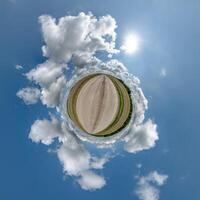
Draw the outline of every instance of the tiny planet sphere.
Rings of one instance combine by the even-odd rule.
[[[127,125],[130,120],[132,113],[132,103],[129,89],[123,82],[123,81],[111,75],[105,74],[91,74],[79,80],[75,84],[71,89],[67,101],[67,111],[70,118],[77,127],[83,131],[91,135],[99,137],[103,137],[110,136],[118,132],[123,129]]]

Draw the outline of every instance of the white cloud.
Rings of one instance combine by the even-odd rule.
[[[46,44],[42,48],[44,56],[50,58],[56,62],[68,62],[72,57],[76,63],[80,65],[87,63],[87,61],[91,59],[96,52],[101,50],[105,51],[109,53],[116,53],[115,45],[116,33],[115,34],[116,23],[114,19],[109,15],[101,17],[98,19],[90,13],[86,14],[83,12],[76,16],[66,16],[61,18],[56,21],[56,19],[48,15],[43,15],[39,17],[42,28],[43,37]]]
[[[105,162],[106,164],[109,160],[109,157],[107,156],[105,156],[100,158],[96,157],[92,157],[91,168],[98,169],[103,169]]]
[[[121,71],[126,72],[127,70],[128,69],[124,66],[125,65],[118,60],[116,59],[113,59],[109,60],[106,64],[107,68],[112,68],[112,71],[120,72]]]
[[[55,117],[51,116],[51,120],[45,120],[47,119],[40,120],[36,120],[32,126],[29,134],[29,138],[34,142],[38,143],[40,142],[46,145],[51,145],[56,137],[61,143],[60,147],[56,151],[58,158],[62,165],[64,173],[68,175],[78,177],[77,181],[80,185],[82,189],[89,190],[94,190],[102,188],[106,183],[104,177],[97,174],[90,170],[95,169],[102,169],[104,164],[109,160],[108,156],[102,157],[93,157],[85,148],[80,142],[79,139],[72,134],[74,133],[66,132],[66,128],[64,124],[62,126],[60,123]]]
[[[156,125],[150,120],[143,124],[144,117],[144,113],[147,108],[147,101],[139,85],[139,79],[128,73],[127,69],[122,63],[117,60],[113,59],[105,63],[100,60],[96,57],[96,52],[103,51],[111,58],[113,54],[119,52],[115,48],[116,33],[115,30],[117,26],[114,18],[109,15],[98,18],[91,14],[80,13],[78,16],[66,16],[57,20],[51,16],[43,15],[39,17],[42,28],[42,32],[45,44],[42,48],[43,55],[48,58],[44,63],[38,65],[24,76],[31,81],[39,85],[40,90],[36,89],[35,93],[26,88],[21,93],[17,94],[20,98],[24,99],[27,104],[36,103],[39,97],[44,105],[48,107],[59,107],[60,95],[62,89],[67,83],[64,72],[67,68],[67,64],[71,61],[75,66],[73,77],[68,83],[72,83],[76,78],[89,72],[94,72],[95,70],[104,70],[113,74],[130,84],[129,86],[134,100],[135,120],[131,132],[125,139],[125,143],[124,150],[135,153],[153,147],[158,138],[158,134],[156,130]],[[73,128],[69,123],[66,125],[61,121],[52,116],[50,120],[44,119],[35,121],[32,126],[28,137],[34,142],[49,145],[53,143],[56,138],[59,142],[59,146],[56,152],[57,156],[63,167],[63,172],[70,176],[74,176],[82,189],[91,191],[102,188],[106,183],[105,178],[95,173],[99,169],[103,169],[105,163],[109,161],[110,157],[106,156],[101,157],[97,157],[85,149],[84,143],[77,138],[74,133],[70,132]],[[98,146],[110,148],[121,136],[116,133],[116,137],[110,138],[109,142],[105,137]],[[155,173],[152,178],[158,185],[165,181]]]
[[[104,185],[105,187],[106,182],[104,178],[104,177],[101,176],[94,173],[95,172],[90,171],[86,171],[81,173],[81,176],[77,181],[80,185],[82,189],[86,190],[90,190],[92,191],[97,189],[101,189]]]
[[[160,174],[156,171],[152,171],[154,172],[150,172],[147,176],[143,176],[139,177],[138,183],[138,187],[136,188],[135,193],[138,197],[141,200],[157,200],[159,199],[159,195],[160,191],[159,192],[158,186],[162,186],[166,181],[168,179],[168,175],[162,174]]]
[[[102,50],[108,52],[109,54],[118,52],[115,48],[115,41],[116,37],[115,28],[117,27],[114,19],[110,16],[103,16],[98,19],[90,13],[89,14],[81,13],[76,16],[66,16],[59,19],[57,23],[53,17],[47,15],[43,15],[38,18],[41,24],[43,37],[46,44],[42,47],[44,56],[48,57],[47,61],[43,63],[38,65],[33,69],[25,75],[30,81],[34,81],[35,83],[40,85],[41,89],[41,99],[43,104],[49,107],[54,107],[58,106],[60,92],[66,82],[63,72],[67,67],[67,63],[72,59],[77,65],[81,66],[87,63],[93,63],[97,61],[94,56],[96,52]]]
[[[163,174],[160,174],[156,171],[154,171],[150,173],[149,174],[147,177],[142,177],[145,179],[145,183],[146,181],[151,182],[157,184],[158,186],[162,186],[165,182],[167,180],[168,176]]]
[[[69,175],[80,176],[78,175],[84,174],[82,173],[91,169],[102,169],[104,164],[108,161],[108,158],[106,157],[99,158],[91,156],[91,155],[84,147],[77,138],[74,137],[71,133],[67,133],[66,135],[66,139],[57,151],[58,157],[63,166],[63,171]]]
[[[36,88],[28,87],[26,88],[24,88],[18,91],[16,95],[24,101],[26,105],[27,104],[28,105],[37,103],[38,100],[40,96],[40,90]]]
[[[30,133],[29,134],[29,138],[34,142],[38,143],[40,142],[46,145],[49,145],[55,140],[53,139],[58,138],[60,142],[64,136],[64,134],[60,123],[56,118],[52,116],[51,119],[51,120],[44,119],[42,120],[36,120],[31,127]]]
[[[55,107],[59,105],[59,101],[60,95],[62,89],[66,83],[66,80],[64,76],[61,76],[48,87],[46,88],[42,88],[41,93],[41,99],[43,104],[48,106],[49,107]]]
[[[131,133],[129,134],[128,135],[126,139],[125,137],[125,142],[126,140],[124,147],[125,150],[131,153],[134,153],[151,148],[155,146],[155,143],[158,138],[157,125],[155,124],[150,120],[149,120],[143,124],[137,126],[133,126],[131,130],[130,129]]]
[[[104,164],[108,161],[108,158],[106,157],[99,158],[91,156],[91,155],[84,147],[80,142],[78,138],[74,138],[76,137],[72,135],[74,134],[68,132],[67,134],[66,132],[66,139],[57,151],[57,154],[60,161],[63,167],[63,171],[68,175],[78,177],[77,181],[80,185],[82,189],[89,190],[94,190],[102,188],[106,183],[104,177],[97,174],[90,170],[95,169],[102,169]]]
[[[48,60],[47,61],[43,63],[38,65],[37,67],[33,69],[29,72],[26,75],[26,76],[29,80],[34,81],[38,84],[43,87],[47,87],[52,83],[60,76],[62,75],[63,71],[63,69],[67,67],[67,65],[65,64],[58,64],[52,61]]]
[[[19,64],[15,65],[15,67],[18,71],[19,70],[23,69],[23,66],[21,65],[17,65]]]
[[[158,200],[159,198],[159,190],[153,186],[147,183],[148,184],[144,184],[138,187],[138,188],[135,192],[135,193],[138,197],[141,200]]]
[[[87,152],[83,146],[84,145],[79,144],[74,138],[70,138],[70,140],[68,136],[68,138],[61,146],[57,151],[58,157],[63,166],[63,171],[69,175],[79,176],[78,175],[82,172],[89,169],[91,156],[88,151]]]

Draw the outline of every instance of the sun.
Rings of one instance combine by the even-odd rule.
[[[130,34],[126,36],[124,40],[123,45],[122,44],[121,49],[127,54],[132,54],[136,52],[137,51],[138,51],[140,43],[140,37],[138,35],[134,34]]]

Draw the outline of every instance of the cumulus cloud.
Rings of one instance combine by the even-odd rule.
[[[95,57],[96,52],[103,51],[111,55],[119,51],[115,48],[115,44],[116,34],[115,30],[117,26],[115,20],[109,15],[98,18],[91,14],[80,13],[78,16],[66,16],[57,20],[51,16],[45,15],[40,16],[39,20],[45,44],[42,48],[43,55],[48,58],[44,63],[39,64],[25,75],[27,79],[40,86],[41,93],[37,96],[41,98],[42,103],[48,107],[59,107],[60,94],[62,89],[67,82],[64,74],[67,69],[68,62],[73,61],[76,67],[84,69],[83,65],[87,64],[96,65],[102,61]],[[56,152],[59,160],[63,166],[64,173],[73,176],[77,177],[77,181],[83,189],[90,190],[99,189],[104,186],[106,182],[103,176],[98,175],[94,170],[102,169],[105,163],[109,160],[108,156],[99,157],[93,156],[88,152],[78,138],[77,138],[65,128],[61,121],[52,116],[50,120],[44,119],[39,119],[34,122],[29,133],[29,137],[33,142],[51,145],[56,138],[60,143],[60,145]],[[126,69],[122,64],[118,62],[119,69],[122,68]]]
[[[62,75],[63,71],[63,69],[67,67],[67,65],[65,64],[59,64],[49,60],[47,60],[47,61],[43,63],[38,65],[37,67],[33,69],[25,75],[30,80],[35,82],[41,86],[42,87],[47,87],[52,83],[60,76]]]
[[[40,90],[36,88],[28,87],[26,88],[24,88],[18,91],[16,95],[24,101],[26,105],[27,104],[28,105],[37,103],[38,100],[40,96]]]
[[[94,190],[102,188],[106,183],[105,178],[93,172],[92,169],[102,169],[104,164],[108,161],[108,159],[103,157],[98,158],[93,156],[85,149],[84,145],[80,144],[80,143],[79,139],[74,137],[71,133],[66,134],[66,139],[57,151],[57,154],[60,161],[63,167],[63,170],[65,174],[73,176],[78,177],[77,181],[80,185],[82,189],[89,190]]]
[[[64,75],[63,74],[63,70],[67,68],[67,64],[58,64],[54,62],[48,60],[42,64],[40,64],[25,75],[30,80],[40,85],[41,89],[41,99],[43,104],[49,107],[54,107],[58,106],[60,94],[61,90],[66,83],[66,79]]]
[[[43,37],[46,44],[42,47],[43,55],[54,60],[56,62],[68,62],[73,58],[75,63],[79,65],[86,64],[93,56],[97,51],[105,51],[109,53],[116,53],[115,44],[116,34],[115,30],[117,26],[114,18],[109,15],[101,17],[98,20],[92,13],[87,14],[83,13],[83,12],[76,16],[66,16],[61,18],[57,20],[49,15],[43,15],[39,17],[39,21],[41,24]]]
[[[149,184],[146,184],[139,186],[137,190],[136,189],[135,193],[138,197],[141,200],[158,200],[159,198],[159,190],[153,186]]]
[[[59,147],[56,152],[57,156],[63,167],[63,171],[66,175],[77,177],[77,183],[79,183],[82,189],[89,190],[94,190],[102,188],[106,183],[105,178],[95,173],[92,169],[102,169],[104,164],[108,161],[108,157],[95,157],[91,155],[74,135],[69,132],[66,132],[65,125],[60,123],[54,116],[51,116],[51,120],[44,119],[40,120],[36,120],[32,126],[29,134],[29,138],[34,142],[38,143],[42,143],[46,145],[50,145],[56,139],[61,143]]]
[[[106,183],[105,178],[99,175],[98,175],[91,171],[86,171],[82,173],[81,176],[77,181],[80,185],[82,189],[87,190],[92,190],[101,189]]]
[[[61,89],[66,82],[64,75],[64,72],[67,68],[67,63],[71,60],[79,67],[84,65],[84,64],[97,62],[95,55],[97,51],[103,51],[109,53],[107,54],[117,53],[115,46],[116,33],[115,30],[117,26],[115,20],[109,15],[103,16],[98,19],[90,13],[86,14],[81,12],[78,16],[66,16],[61,18],[56,21],[56,19],[48,15],[43,15],[39,17],[39,21],[41,25],[42,32],[45,44],[42,48],[44,57],[45,56],[49,58],[43,63],[38,65],[32,70],[25,74],[28,79],[38,84],[41,88],[41,99],[43,104],[49,107],[54,107],[58,106],[59,96]]]
[[[56,118],[52,116],[51,119],[51,120],[44,119],[40,120],[39,119],[35,121],[31,127],[31,129],[29,134],[29,138],[34,142],[38,143],[40,142],[46,145],[51,145],[55,138],[58,138],[60,142],[61,141],[63,140],[64,134],[60,123]]]
[[[91,156],[88,151],[86,151],[84,147],[80,144],[73,138],[68,136],[68,138],[66,142],[64,142],[58,150],[57,152],[60,162],[62,163],[64,172],[70,175],[76,175],[74,176],[80,175],[80,173],[84,171],[89,169]]]
[[[167,180],[168,179],[168,175],[162,174],[160,174],[156,171],[152,171],[154,172],[150,172],[147,176],[143,176],[139,177],[137,185],[138,185],[135,191],[135,193],[138,197],[141,200],[158,200],[159,198],[159,194],[160,192],[158,186],[162,186]]]
[[[62,76],[60,77],[50,85],[48,86],[50,87],[46,87],[42,88],[41,93],[41,99],[43,104],[48,106],[49,107],[55,107],[59,105],[60,94],[62,89],[66,83],[66,80],[64,76]]]
[[[158,138],[157,125],[155,124],[150,120],[149,120],[143,124],[141,124],[137,126],[133,126],[131,130],[130,129],[131,133],[125,139],[126,143],[125,141],[124,149],[129,152],[131,153],[135,153],[144,150],[146,150],[155,146],[155,143]]]
[[[115,19],[108,15],[97,18],[92,14],[81,13],[76,16],[66,16],[56,19],[48,15],[43,15],[38,18],[41,25],[41,30],[45,43],[42,48],[43,54],[47,59],[44,63],[39,64],[25,75],[27,79],[37,85],[41,89],[33,88],[24,88],[17,93],[17,96],[23,99],[26,104],[34,104],[40,98],[42,103],[49,108],[58,108],[63,88],[67,87],[81,76],[87,73],[103,70],[112,74],[123,80],[130,88],[134,101],[134,123],[129,134],[124,139],[124,149],[129,152],[134,153],[153,147],[158,139],[158,135],[155,124],[150,120],[143,124],[145,110],[147,109],[147,101],[139,85],[140,83],[139,79],[129,73],[126,67],[121,62],[116,59],[111,59],[105,63],[97,58],[97,53],[102,51],[107,54],[109,58],[118,51],[115,47],[116,34],[115,30],[117,26]],[[78,138],[72,126],[69,121],[63,121],[64,117],[61,113],[55,113],[61,115],[59,119],[51,116],[50,120],[44,119],[39,119],[34,122],[30,130],[29,137],[33,142],[42,143],[46,145],[51,145],[56,139],[58,142],[58,146],[55,152],[59,160],[63,167],[63,172],[67,175],[75,177],[76,181],[82,189],[91,191],[102,188],[106,184],[106,180],[104,176],[97,174],[97,171],[104,168],[105,164],[111,159],[106,155],[99,157],[90,153],[86,148],[82,140]],[[123,133],[109,138],[100,138],[101,142],[98,147],[111,147],[120,138]],[[67,81],[65,72],[71,64],[74,64],[72,78]],[[162,184],[165,180],[154,174],[154,183]],[[151,191],[149,193],[156,195],[156,188],[149,187],[145,190]],[[143,186],[151,186],[149,183],[153,181],[145,179]],[[89,141],[97,144],[96,139]],[[55,109],[55,112],[59,112],[61,109]],[[139,183],[138,191],[142,188]],[[149,200],[158,200],[154,198]]]

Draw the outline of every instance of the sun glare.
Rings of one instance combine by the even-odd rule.
[[[131,34],[127,36],[126,37],[121,48],[124,52],[128,54],[132,54],[136,52],[139,48],[140,40],[139,36],[135,34]]]

